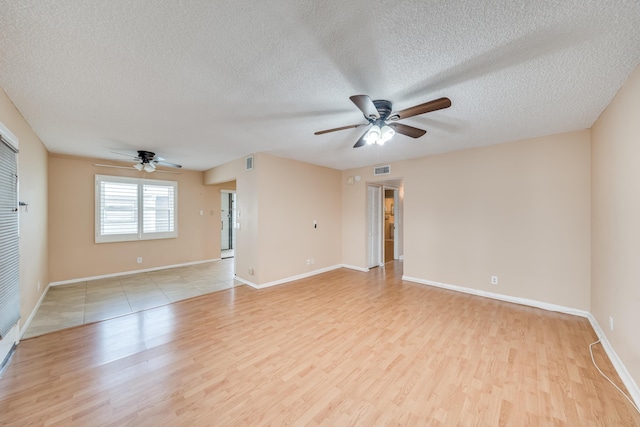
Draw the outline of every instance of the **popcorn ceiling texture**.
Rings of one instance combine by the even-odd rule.
[[[515,1],[427,1],[329,0],[319,1],[275,0],[266,2],[242,1],[108,0],[82,1],[0,0],[0,84],[51,152],[122,160],[111,151],[151,150],[190,169],[203,170],[258,151],[341,169],[345,169],[590,127],[640,60],[640,4],[637,0]],[[351,148],[364,130],[360,128],[314,137],[313,131],[364,122],[363,117],[347,97],[362,93],[393,102],[396,111],[446,95],[454,102],[451,108],[402,121],[427,130],[427,134],[417,141],[399,134],[383,147]]]

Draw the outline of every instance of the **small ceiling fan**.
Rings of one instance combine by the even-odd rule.
[[[142,150],[137,150],[137,156],[132,159],[135,163],[134,163],[133,167],[139,171],[154,172],[156,169],[156,165],[161,165],[176,168],[182,168],[182,166],[178,164],[168,162],[163,158],[157,155],[153,152]],[[117,154],[130,157],[132,156],[128,154],[113,152]]]
[[[315,132],[314,135],[320,135],[331,132],[372,125],[358,140],[353,147],[356,148],[369,144],[373,144],[382,145],[393,137],[396,132],[413,138],[418,138],[425,134],[427,131],[411,126],[395,122],[399,120],[434,111],[447,108],[451,106],[451,100],[445,97],[434,100],[402,110],[398,112],[392,112],[392,102],[385,100],[372,100],[368,95],[354,95],[349,98],[362,112],[368,123],[351,125]]]

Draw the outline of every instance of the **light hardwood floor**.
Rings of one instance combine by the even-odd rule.
[[[524,426],[528,425],[607,426],[640,426],[640,416],[594,369],[587,346],[597,338],[586,319],[400,281],[398,264],[388,263],[386,268],[364,273],[342,269],[299,281],[262,290],[241,286],[121,317],[48,334],[21,342],[8,369],[0,380],[0,425],[111,425],[115,426],[202,425],[321,425]],[[601,348],[595,347],[597,362],[614,381],[621,383]]]

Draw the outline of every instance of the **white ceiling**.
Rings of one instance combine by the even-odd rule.
[[[640,0],[490,1],[279,0],[265,1],[86,0],[82,1],[0,0],[0,84],[51,152],[120,160],[112,151],[150,150],[189,169],[204,170],[254,152],[264,152],[340,169],[345,169],[590,127],[640,60]],[[373,99],[389,99],[396,111],[443,96],[451,98],[453,107],[402,121],[427,130],[427,134],[418,140],[399,135],[382,147],[351,148],[364,128],[315,136],[313,131],[365,122],[359,110],[348,99],[353,94],[368,94]]]

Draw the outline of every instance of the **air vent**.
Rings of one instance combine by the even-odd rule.
[[[390,165],[385,165],[387,166],[383,166],[375,167],[374,170],[374,175],[385,175],[390,174]]]
[[[254,166],[254,160],[253,156],[250,156],[246,158],[246,170],[253,170]]]

